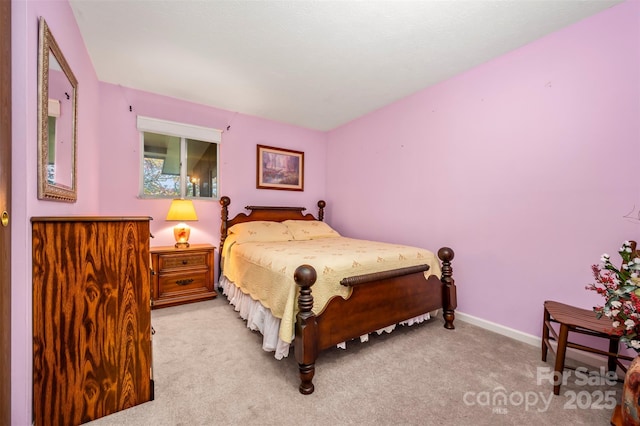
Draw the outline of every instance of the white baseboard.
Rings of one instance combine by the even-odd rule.
[[[455,314],[456,319],[505,336],[527,344],[541,348],[542,338],[537,336],[522,332],[509,327],[456,311]],[[571,359],[590,366],[598,368],[602,366],[607,366],[607,358],[603,356],[585,351],[581,351],[573,348],[568,348],[566,352],[566,358]],[[555,342],[551,342],[551,345],[556,348]]]
[[[525,333],[515,329],[470,315],[463,313],[459,311],[455,311],[455,318],[460,320],[480,327],[514,339],[531,345],[541,347],[541,338],[530,334]]]

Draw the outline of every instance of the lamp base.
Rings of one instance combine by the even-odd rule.
[[[178,223],[174,228],[174,235],[176,242],[175,247],[179,249],[182,248],[187,248],[190,246],[188,241],[190,234],[190,227],[185,223]]]

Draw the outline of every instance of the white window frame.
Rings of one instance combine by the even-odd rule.
[[[193,199],[214,200],[218,200],[220,192],[219,157],[222,131],[217,129],[142,116],[137,116],[137,128],[140,133],[140,162],[139,189],[138,193],[140,198],[167,198],[154,196],[145,195],[143,186],[144,178],[144,132],[148,132],[178,137],[181,138],[180,155],[180,173],[181,178],[180,183],[180,196],[186,198],[186,187],[187,163],[183,161],[186,157],[186,146],[185,139],[190,139],[218,144],[218,154],[216,158],[217,182],[217,193],[218,197],[187,197]]]

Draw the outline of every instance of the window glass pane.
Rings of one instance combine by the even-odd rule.
[[[144,155],[143,188],[143,195],[154,196],[169,196],[173,197],[180,196],[180,138],[176,137],[147,132],[144,132]]]
[[[217,198],[217,168],[218,144],[189,139],[186,139],[187,172],[187,180],[186,197],[204,197]]]

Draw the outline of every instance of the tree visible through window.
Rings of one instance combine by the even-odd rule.
[[[153,158],[145,156],[144,163],[144,181],[143,185],[144,191],[144,195],[161,196],[176,196],[180,195],[180,181],[179,176],[175,176],[164,174],[162,172],[164,161],[163,159]]]

